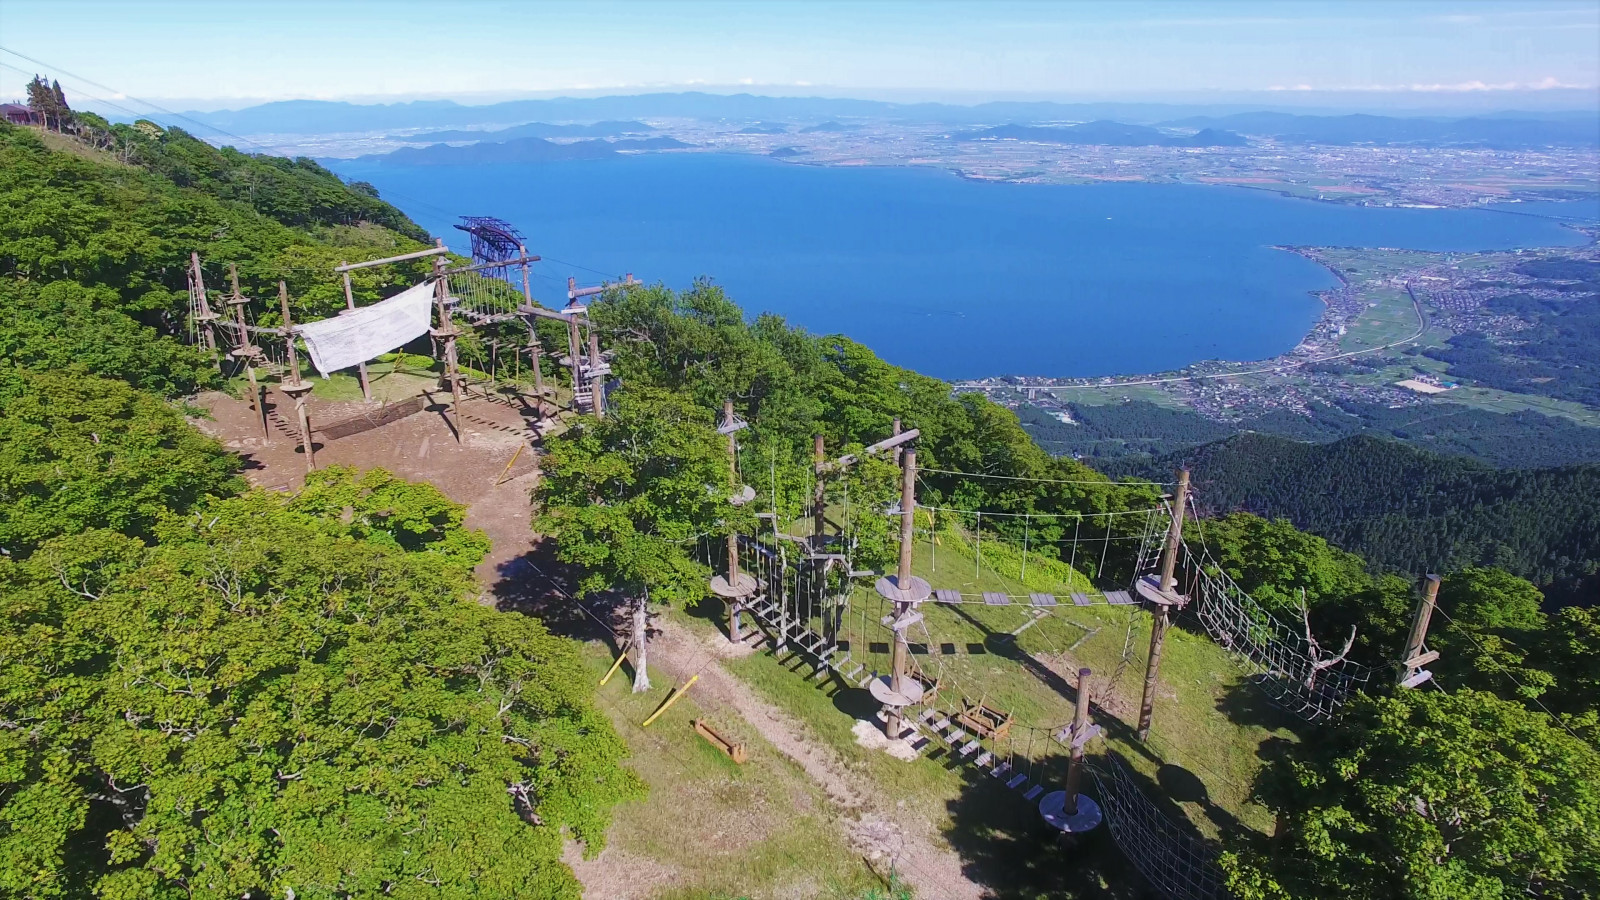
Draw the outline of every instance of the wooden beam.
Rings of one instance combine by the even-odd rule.
[[[817,464],[817,471],[823,473],[830,472],[849,467],[859,460],[859,455],[874,455],[900,446],[916,439],[920,436],[920,429],[912,429],[869,446],[863,449],[860,454],[847,454],[829,462],[825,462]]]
[[[343,272],[386,264],[431,256],[447,254],[449,251],[447,247],[440,246],[423,250],[401,255],[351,264],[347,264],[335,267],[334,272]]]

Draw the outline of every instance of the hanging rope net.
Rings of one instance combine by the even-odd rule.
[[[1113,840],[1151,885],[1171,900],[1218,900],[1229,897],[1212,847],[1175,823],[1134,784],[1123,763],[1113,755],[1104,764],[1089,765]]]
[[[476,269],[446,272],[448,293],[453,302],[453,312],[475,325],[482,325],[519,318],[519,307],[526,301],[523,291],[507,282]]]
[[[1346,659],[1331,664],[1312,648],[1303,631],[1284,624],[1248,595],[1209,556],[1199,561],[1186,546],[1182,547],[1183,564],[1195,575],[1195,601],[1191,607],[1212,639],[1227,650],[1274,704],[1313,723],[1331,718],[1351,695],[1366,686],[1375,669]]]

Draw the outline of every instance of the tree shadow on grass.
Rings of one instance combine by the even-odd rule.
[[[1268,685],[1259,683],[1259,679],[1271,677],[1263,675],[1245,677],[1235,681],[1217,701],[1215,708],[1237,726],[1262,728],[1270,731],[1283,730],[1298,732],[1305,728],[1305,722],[1275,704],[1267,693]]]
[[[1105,824],[1084,835],[1065,835],[1044,821],[1035,802],[975,768],[963,767],[964,784],[960,794],[947,805],[953,823],[946,837],[962,860],[964,874],[986,888],[986,897],[998,900],[1166,900],[1150,888],[1122,854]],[[1056,790],[1065,780],[1065,758],[1056,754],[1035,764],[1047,790]],[[1093,782],[1086,778],[1085,794],[1094,797]]]
[[[620,651],[618,636],[626,634],[624,618],[626,604],[620,595],[608,592],[577,599],[575,591],[578,578],[575,570],[557,560],[550,542],[539,542],[530,550],[499,565],[496,580],[489,588],[497,609],[529,615],[539,619],[551,633],[583,641],[600,641],[611,647],[613,653]]]

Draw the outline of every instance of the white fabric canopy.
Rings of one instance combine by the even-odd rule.
[[[348,311],[338,316],[301,325],[296,329],[308,348],[314,366],[325,379],[330,372],[359,364],[402,346],[427,332],[430,326],[434,286],[431,281],[426,281],[397,295],[370,306]]]

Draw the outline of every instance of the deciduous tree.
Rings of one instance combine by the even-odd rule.
[[[555,542],[558,558],[582,568],[579,591],[586,596],[612,590],[629,600],[633,608],[632,640],[635,656],[635,691],[649,689],[647,662],[648,603],[686,603],[707,596],[710,568],[695,555],[700,542],[752,524],[729,501],[726,440],[713,429],[711,411],[696,406],[682,394],[641,386],[620,391],[603,420],[587,419],[548,443],[541,481],[533,496],[539,511],[533,527]]]
[[[1243,900],[1305,900],[1361,897],[1369,900],[1498,900],[1517,896],[1580,897],[1600,890],[1600,752],[1562,729],[1547,716],[1483,692],[1466,690],[1451,694],[1434,691],[1403,691],[1393,697],[1363,697],[1348,705],[1340,722],[1314,739],[1295,745],[1286,757],[1268,765],[1258,780],[1258,800],[1280,816],[1281,834],[1271,840],[1235,848],[1222,859],[1232,888]]]

